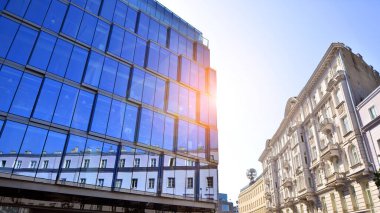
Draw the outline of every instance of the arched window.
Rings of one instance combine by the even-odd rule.
[[[351,165],[355,165],[360,162],[360,160],[358,150],[356,146],[352,145],[349,148],[349,153],[350,157]]]

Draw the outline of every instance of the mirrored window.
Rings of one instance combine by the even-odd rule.
[[[8,112],[9,109],[12,101],[15,94],[21,78],[22,74],[22,72],[10,67],[6,66],[2,66],[0,73],[0,92],[2,95],[2,100],[0,103],[0,110],[4,112]]]
[[[51,5],[50,3],[49,9],[43,23],[43,26],[55,32],[58,32],[60,29],[67,9],[67,5],[63,3],[58,0],[52,0]]]

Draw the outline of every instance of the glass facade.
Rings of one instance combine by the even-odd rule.
[[[1,0],[0,8],[0,177],[38,182],[128,193],[146,193],[150,195],[195,200],[217,200],[218,184],[217,170],[218,160],[218,145],[216,111],[216,71],[210,68],[210,52],[200,32],[156,1],[150,0],[35,0],[21,1]]]

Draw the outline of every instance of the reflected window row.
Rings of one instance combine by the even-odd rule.
[[[155,153],[127,146],[120,146],[97,139],[70,134],[68,135],[55,131],[27,125],[11,121],[0,121],[0,126],[3,130],[0,139],[0,172],[4,175],[29,177],[31,180],[48,182],[74,186],[107,189],[113,188],[118,191],[141,191],[153,193],[157,193],[159,188],[166,197],[172,195],[194,197],[196,179],[199,179],[200,187],[205,186],[204,198],[210,195],[216,186],[216,170],[206,164],[200,164],[199,178],[196,174],[197,167],[194,161],[168,155],[161,156]],[[201,189],[197,190],[202,193]]]

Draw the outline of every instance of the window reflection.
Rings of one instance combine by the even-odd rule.
[[[127,146],[122,146],[120,154],[120,159],[118,164],[118,168],[117,179],[115,185],[115,190],[125,191],[129,191],[131,188],[132,170],[134,165],[134,161],[135,149],[132,148]]]

